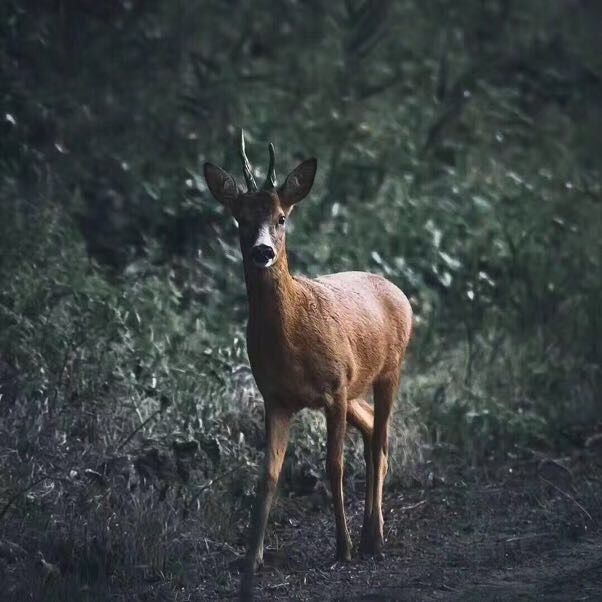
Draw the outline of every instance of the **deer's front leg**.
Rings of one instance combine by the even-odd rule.
[[[258,485],[250,532],[250,541],[241,586],[241,598],[246,599],[252,597],[253,581],[255,571],[263,563],[263,546],[265,531],[270,510],[277,486],[286,452],[289,434],[290,411],[271,407],[266,404],[266,447],[264,469]]]
[[[346,428],[347,400],[343,395],[341,398],[336,399],[334,404],[326,410],[327,428],[327,470],[330,482],[334,506],[336,528],[337,560],[351,561],[351,539],[347,527],[344,507],[343,488],[343,474],[344,440]]]

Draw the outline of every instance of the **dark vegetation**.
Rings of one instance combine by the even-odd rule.
[[[249,155],[264,177],[268,139],[276,144],[280,177],[307,155],[319,157],[318,178],[311,195],[295,213],[288,242],[293,270],[311,275],[356,268],[385,274],[410,296],[416,315],[415,334],[395,418],[388,503],[410,505],[438,485],[453,493],[431,497],[424,508],[464,508],[458,528],[482,535],[534,528],[561,537],[595,532],[599,470],[589,467],[601,421],[602,211],[600,136],[602,132],[602,6],[594,0],[348,1],[324,3],[311,0],[172,2],[145,0],[6,0],[0,7],[0,577],[3,599],[199,599],[234,592],[235,559],[240,552],[262,448],[262,404],[255,389],[244,349],[245,294],[235,224],[210,197],[199,172],[207,158],[240,175],[235,142],[238,127],[246,128]],[[287,567],[299,578],[265,591],[275,596],[321,596],[332,541],[322,508],[329,505],[323,481],[323,417],[308,413],[298,418],[274,517],[277,525],[293,514],[283,538],[310,558]],[[483,526],[471,523],[471,508],[487,507],[479,493],[499,481],[500,466],[523,466],[514,511]],[[352,432],[347,447],[347,487],[353,509],[362,494],[361,448]],[[572,457],[564,469],[579,474],[577,485],[523,467],[558,457]],[[457,513],[434,512],[423,532],[452,536]],[[394,551],[414,510],[409,509],[389,533]],[[456,562],[437,550],[424,564]]]

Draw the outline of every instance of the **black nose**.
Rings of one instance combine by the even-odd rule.
[[[261,265],[267,264],[268,262],[275,257],[275,254],[273,248],[264,244],[260,244],[255,246],[251,250],[251,256],[254,262]]]

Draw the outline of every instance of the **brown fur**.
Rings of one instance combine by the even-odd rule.
[[[335,510],[338,559],[350,560],[351,544],[344,513],[342,481],[343,469],[343,446],[346,421],[362,432],[366,462],[366,501],[360,549],[367,553],[380,553],[383,543],[382,488],[387,469],[388,420],[397,391],[402,364],[411,333],[412,311],[407,298],[395,285],[378,275],[359,272],[338,273],[314,279],[291,276],[288,267],[284,228],[278,225],[278,218],[291,214],[291,195],[297,203],[309,191],[315,171],[315,160],[312,171],[307,161],[294,171],[279,190],[242,194],[236,198],[220,194],[220,184],[232,177],[213,166],[206,167],[207,182],[214,195],[228,206],[238,221],[249,305],[247,336],[248,352],[254,376],[265,401],[267,446],[264,474],[260,483],[251,532],[251,539],[241,592],[244,597],[252,596],[253,572],[262,561],[265,527],[286,451],[291,415],[304,408],[323,409],[327,419],[327,468],[331,483]],[[261,225],[268,225],[276,253],[275,263],[267,269],[255,267],[249,252]],[[374,392],[374,407],[365,400]],[[228,180],[227,191],[231,193],[232,187]]]

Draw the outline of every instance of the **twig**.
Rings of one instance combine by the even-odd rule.
[[[227,471],[208,481],[198,490],[195,496],[195,499],[198,498],[201,493],[212,486],[217,482],[218,482],[227,476],[241,469],[243,466],[238,466]]]
[[[552,487],[571,501],[589,518],[589,520],[593,522],[593,519],[589,512],[572,496],[550,481],[546,479],[540,475],[540,479]]]
[[[550,532],[545,532],[543,533],[536,533],[519,536],[512,537],[505,540],[504,539],[504,543],[511,543],[520,542],[526,540],[542,538],[547,537],[552,537],[554,534]]]
[[[38,484],[47,479],[52,478],[52,476],[47,474],[37,479],[27,486],[19,490],[9,498],[2,510],[0,512],[0,522],[8,511],[14,502],[22,495],[26,493]],[[59,471],[57,469],[55,472]]]
[[[422,500],[418,502],[407,506],[405,506],[398,508],[401,511],[408,511],[417,508],[426,503],[426,500]]]
[[[130,434],[126,439],[122,441],[116,449],[116,451],[120,451],[124,446],[128,444],[135,435],[138,432],[148,424],[152,420],[158,415],[162,413],[165,408],[161,407],[154,412],[145,420],[138,425]]]

